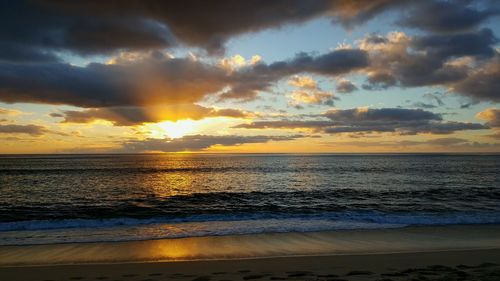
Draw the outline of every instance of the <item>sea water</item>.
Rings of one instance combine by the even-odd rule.
[[[281,154],[152,154],[146,155],[58,155],[0,156],[0,245],[15,245],[137,240],[260,233],[330,231],[352,229],[396,228],[417,225],[500,224],[500,155],[412,154],[327,154],[323,155]]]

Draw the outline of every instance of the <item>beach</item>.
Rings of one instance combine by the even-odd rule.
[[[471,226],[413,227],[399,229],[298,233],[286,233],[208,237],[105,243],[85,243],[21,246],[0,246],[0,276],[5,280],[195,280],[397,280],[500,280],[500,226],[494,225]]]
[[[188,280],[199,281],[256,280],[500,280],[500,190],[497,185],[499,156],[476,155],[86,155],[82,156],[36,156],[0,159],[2,179],[5,183],[0,198],[0,281],[97,280],[133,281]]]
[[[500,250],[471,250],[447,252],[404,253],[392,254],[346,255],[290,257],[232,260],[168,262],[70,265],[0,268],[0,274],[3,280],[17,280],[21,281],[42,280],[128,280],[132,281],[177,280],[194,280],[198,281],[221,280],[353,280],[500,280]]]
[[[500,281],[500,0],[254,0],[182,1],[148,0],[83,0],[63,1],[17,0],[0,2],[0,142],[0,281],[233,281],[295,281]]]

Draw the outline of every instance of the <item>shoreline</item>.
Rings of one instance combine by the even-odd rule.
[[[436,226],[415,226],[400,228],[332,231],[328,232],[303,232],[248,234],[221,236],[212,236],[120,242],[76,243],[11,246],[0,246],[0,267],[11,266],[78,264],[94,264],[170,262],[216,260],[235,260],[294,257],[390,254],[457,251],[464,250],[500,249],[500,225],[458,225]]]
[[[281,233],[183,238],[124,242],[86,243],[23,246],[0,246],[0,276],[3,281],[68,281],[81,280],[160,281],[164,280],[195,281],[220,281],[239,280],[262,281],[281,280],[288,281],[301,280],[305,281],[422,280],[500,280],[500,225],[455,225],[451,226],[426,226],[391,229],[297,233]]]

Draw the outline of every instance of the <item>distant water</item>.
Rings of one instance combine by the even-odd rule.
[[[495,155],[216,155],[122,155],[6,156],[0,157],[0,245],[132,240],[271,232],[294,232],[402,227],[412,225],[481,224],[500,223],[500,156]]]

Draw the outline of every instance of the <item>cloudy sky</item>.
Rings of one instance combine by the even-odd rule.
[[[151,1],[34,1],[2,1],[0,14],[0,153],[71,153],[208,152],[500,152],[500,3],[494,0],[418,1],[394,0],[283,0]]]

